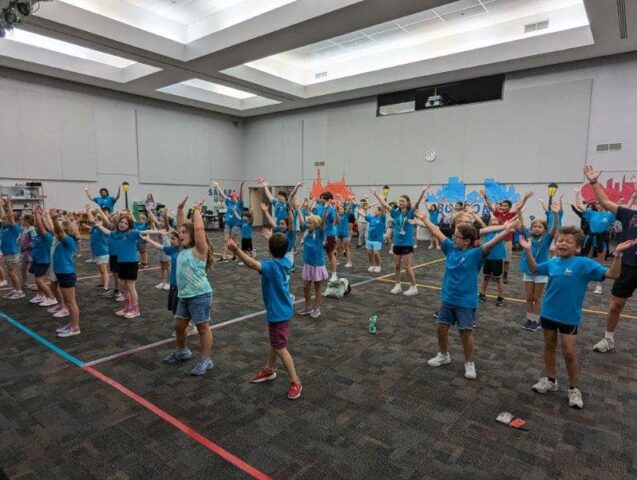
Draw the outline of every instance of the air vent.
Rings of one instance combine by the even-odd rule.
[[[627,39],[627,26],[626,11],[625,0],[617,0],[618,21],[619,27],[620,39]]]
[[[327,71],[322,71],[324,72],[319,72],[315,74],[315,79],[319,79],[324,78],[327,76]]]
[[[597,152],[601,152],[608,151],[609,149],[609,144],[598,144],[596,148]]]
[[[318,161],[313,163],[317,167],[325,166],[325,161]]]
[[[525,33],[528,33],[540,30],[547,29],[549,26],[549,20],[546,20],[539,22],[525,25]]]
[[[622,143],[612,143],[614,144],[609,144],[609,150],[612,151],[618,151],[622,149]]]

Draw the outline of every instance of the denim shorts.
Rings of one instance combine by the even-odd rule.
[[[210,313],[212,301],[212,293],[209,293],[188,298],[180,298],[176,309],[175,318],[180,319],[191,320],[196,325],[210,321]]]
[[[476,317],[476,309],[474,308],[462,307],[442,302],[439,310],[437,323],[446,324],[452,326],[457,326],[458,330],[472,330],[474,326],[474,322]]]
[[[531,274],[523,273],[523,281],[526,282],[531,282],[537,284],[547,284],[549,279],[548,276],[543,275]]]
[[[382,242],[378,241],[374,241],[366,240],[366,248],[367,250],[379,252],[381,250],[382,246]]]
[[[93,258],[95,262],[95,264],[99,265],[104,264],[108,264],[109,262],[110,256],[108,255],[102,255],[100,256],[93,256]]]
[[[224,233],[226,236],[239,237],[240,237],[241,233],[241,226],[234,226],[230,227],[227,223],[224,226]]]

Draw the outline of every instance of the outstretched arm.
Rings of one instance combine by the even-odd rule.
[[[561,207],[559,203],[551,205],[551,210],[553,217],[552,227],[550,233],[551,237],[554,238],[556,237],[558,231],[559,217],[559,212],[561,211]]]
[[[228,198],[224,191],[222,189],[219,183],[215,181],[212,184],[212,185],[218,192],[224,202]]]
[[[195,256],[202,260],[207,259],[209,246],[208,246],[203,219],[201,213],[201,207],[205,200],[202,200],[195,203],[193,207],[192,220],[194,228],[195,252]]]
[[[485,204],[489,210],[492,214],[495,214],[496,212],[494,207],[488,198],[486,193],[484,190],[480,190],[479,193],[480,195],[483,199]]]
[[[439,227],[434,224],[430,221],[428,212],[420,210],[416,210],[415,214],[418,219],[418,221],[413,222],[428,229],[435,238],[441,243],[443,243],[447,237],[442,233]]]
[[[529,191],[525,193],[523,197],[520,201],[516,203],[516,211],[521,208],[523,208],[528,200],[529,199],[533,196],[533,192],[531,191]]]
[[[244,263],[246,267],[260,272],[262,269],[261,263],[255,259],[248,255],[240,249],[236,243],[231,237],[226,240],[226,245],[228,249]]]
[[[42,208],[38,205],[33,211],[35,219],[35,227],[38,234],[43,235],[47,232],[46,228],[45,228],[42,216],[43,215],[42,210]]]
[[[531,241],[521,236],[519,239],[519,245],[524,249],[527,259],[528,266],[531,273],[535,273],[537,265],[535,260],[531,251]]]
[[[7,212],[6,218],[8,223],[11,225],[15,225],[15,216],[12,205],[12,197],[8,196],[6,200]]]
[[[414,205],[414,208],[417,209],[422,201],[427,191],[430,187],[430,184],[426,184],[423,186],[423,190],[421,192]]]
[[[378,194],[376,190],[370,187],[369,191],[375,196],[378,201],[379,204],[383,206],[386,210],[390,211],[391,207],[387,204],[386,200],[383,196]]]
[[[628,240],[617,245],[614,254],[613,252],[614,258],[611,266],[605,274],[605,278],[613,279],[617,279],[620,275],[621,271],[621,258],[624,251],[637,246],[637,239],[631,239],[633,240]]]
[[[295,208],[297,212],[297,216],[299,220],[299,224],[301,228],[305,225],[305,217],[301,209],[301,207],[298,201],[294,201],[294,208]]]
[[[94,198],[87,187],[83,187],[85,188],[83,189],[89,201],[94,202]]]
[[[149,244],[153,246],[155,248],[159,250],[163,250],[163,248],[164,248],[162,244],[150,238],[151,237],[147,234],[143,234],[139,236]]]
[[[245,180],[243,180],[240,184],[239,191],[239,195],[238,199],[241,203],[243,200],[243,189],[245,182]]]
[[[494,246],[505,239],[508,234],[514,231],[518,223],[517,219],[512,219],[504,224],[504,228],[501,233],[495,236],[494,238],[482,245],[482,251],[484,256],[487,256]]]
[[[615,214],[617,214],[618,206],[615,202],[610,201],[601,185],[597,182],[602,172],[601,171],[595,171],[592,166],[586,165],[584,168],[584,174],[588,181],[590,183],[595,194],[598,202],[605,208]]]
[[[188,199],[188,195],[178,204],[177,211],[177,226],[178,228],[185,223],[184,207]]]
[[[273,201],[273,197],[272,193],[270,189],[270,185],[268,182],[264,181],[263,180],[262,184],[264,188],[264,193],[265,191],[266,196],[271,203]]]
[[[121,186],[122,185],[118,186],[117,195],[116,193],[115,200],[116,203],[119,199],[121,195]]]
[[[273,228],[277,226],[275,221],[273,217],[270,214],[268,210],[268,206],[263,202],[261,202],[260,207],[263,213],[263,214],[267,221],[269,225],[273,227]]]

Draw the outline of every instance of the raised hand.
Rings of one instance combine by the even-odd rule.
[[[185,206],[188,200],[189,196],[188,195],[178,204],[178,208],[181,209],[183,209]]]
[[[234,253],[235,253],[239,250],[238,246],[235,241],[231,238],[228,238],[226,241],[226,247],[231,251]]]
[[[220,186],[218,182],[217,181],[213,181],[212,184],[212,186],[218,189],[220,188]]]
[[[614,253],[621,253],[633,247],[637,246],[637,239],[632,239],[634,240],[628,240],[618,244],[616,248]]]
[[[268,206],[263,202],[261,202],[260,205],[261,210],[264,212],[266,212],[268,210]]]
[[[144,241],[148,241],[150,238],[148,234],[144,234],[140,235],[140,238],[144,240]]]
[[[374,195],[376,195],[377,192],[376,189],[375,189],[371,187],[370,186],[369,191],[370,193]]]
[[[201,200],[195,202],[193,206],[193,209],[200,209],[201,207],[206,201],[205,199],[201,199]]]
[[[268,187],[269,189],[270,185],[269,182],[264,180],[263,179],[262,184],[264,187]]]
[[[589,183],[593,183],[597,182],[600,175],[601,175],[602,171],[597,171],[590,165],[586,165],[584,168],[584,174]]]
[[[525,250],[529,250],[531,247],[531,242],[527,239],[521,236],[520,236],[518,240],[520,246]]]
[[[263,237],[267,240],[269,240],[272,235],[272,229],[267,227],[263,227],[261,232]]]

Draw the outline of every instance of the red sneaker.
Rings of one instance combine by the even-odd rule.
[[[300,383],[291,382],[288,390],[288,394],[287,395],[288,399],[298,399],[301,395],[302,388],[302,384]]]
[[[264,368],[259,372],[252,377],[250,381],[252,383],[260,383],[274,380],[277,376],[275,371]]]

